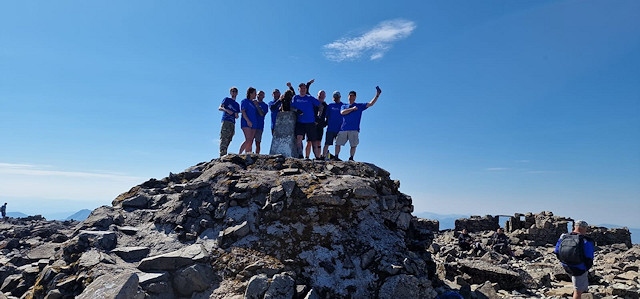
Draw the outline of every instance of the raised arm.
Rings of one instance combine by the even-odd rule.
[[[381,93],[381,88],[380,90],[379,86],[376,86],[376,94],[373,99],[369,102],[367,104],[367,108],[368,108],[374,105],[377,101]]]

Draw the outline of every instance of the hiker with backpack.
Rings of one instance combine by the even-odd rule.
[[[594,254],[594,240],[585,235],[588,227],[587,221],[579,220],[574,222],[573,232],[566,234],[562,234],[556,244],[554,252],[560,261],[566,272],[572,276],[572,281],[574,288],[573,299],[581,298],[581,294],[588,291],[588,270],[593,266]]]

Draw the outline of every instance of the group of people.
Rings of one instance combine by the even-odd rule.
[[[311,95],[309,89],[314,80],[299,84],[297,94],[290,82],[286,83],[288,88],[283,95],[277,88],[272,93],[273,99],[268,104],[264,102],[265,93],[252,87],[247,88],[246,98],[238,104],[237,100],[238,90],[235,86],[230,89],[230,97],[225,97],[219,108],[222,113],[222,121],[220,137],[220,157],[228,154],[228,147],[235,133],[235,120],[241,116],[241,126],[245,139],[240,148],[239,153],[251,153],[255,141],[256,153],[260,155],[262,135],[264,130],[266,113],[271,112],[271,129],[273,134],[275,129],[277,116],[280,111],[294,111],[297,116],[294,133],[296,144],[300,154],[299,158],[309,158],[312,151],[316,160],[340,160],[339,156],[341,148],[348,142],[350,146],[350,153],[349,160],[353,160],[359,141],[359,135],[362,112],[376,103],[382,91],[376,85],[376,94],[368,103],[356,103],[356,91],[350,91],[348,95],[348,103],[342,103],[340,91],[334,91],[332,95],[333,103],[325,103],[326,94],[325,90],[320,90],[315,98]],[[335,140],[335,151],[333,155],[329,153],[329,146],[333,145]],[[326,128],[324,147],[322,149],[322,140]],[[303,142],[306,138],[306,148],[303,150]]]
[[[587,292],[589,284],[588,275],[588,270],[593,267],[595,241],[586,235],[588,225],[586,221],[579,220],[574,222],[573,229],[570,233],[561,235],[555,246],[554,251],[564,269],[571,277],[574,289],[573,296],[574,299],[581,298],[582,293]],[[509,246],[509,238],[504,232],[503,228],[498,228],[492,237],[490,243],[494,251],[512,256],[514,255]],[[461,250],[468,251],[473,250],[474,254],[483,250],[480,243],[474,240],[465,228],[458,236],[458,245]]]

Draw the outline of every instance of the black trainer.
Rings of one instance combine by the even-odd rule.
[[[347,160],[351,161],[354,161],[353,157],[351,157]]]

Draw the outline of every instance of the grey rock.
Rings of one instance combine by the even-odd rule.
[[[176,270],[180,268],[200,262],[206,261],[208,253],[204,247],[200,244],[194,244],[182,249],[167,253],[145,258],[141,260],[138,269],[145,271],[169,271]]]
[[[289,299],[294,297],[295,291],[295,281],[289,275],[283,274],[276,274],[273,278],[271,283],[268,288],[263,298],[266,299]]]
[[[143,299],[145,294],[138,292],[138,278],[137,274],[130,272],[124,272],[117,275],[103,275],[99,277],[86,287],[82,293],[75,298],[78,299],[90,299],[94,298],[117,299]]]
[[[181,269],[175,272],[173,279],[173,287],[177,293],[183,296],[189,296],[196,292],[200,292],[206,290],[214,280],[214,272],[210,265],[202,264],[198,263]]]
[[[265,274],[260,274],[252,277],[249,281],[246,290],[244,294],[244,298],[251,299],[262,299],[265,293],[269,287],[269,277]]]

